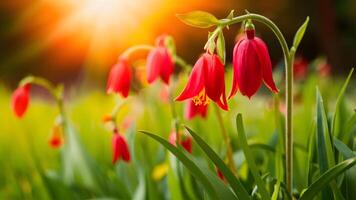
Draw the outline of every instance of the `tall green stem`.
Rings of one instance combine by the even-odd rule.
[[[293,91],[293,70],[292,66],[294,59],[294,53],[293,47],[290,53],[288,46],[284,37],[282,33],[276,25],[269,19],[261,15],[249,13],[248,14],[232,18],[233,19],[226,19],[220,20],[220,26],[228,26],[237,23],[241,22],[248,19],[254,20],[260,22],[264,24],[271,29],[277,38],[282,48],[285,63],[286,91],[286,114],[285,135],[286,133],[285,141],[285,145],[286,161],[285,165],[286,169],[286,182],[287,188],[290,194],[292,194],[292,190],[293,176],[292,177],[293,169],[293,132],[292,128],[293,124],[292,118],[293,112],[293,101],[292,97]]]
[[[236,167],[233,158],[233,152],[231,144],[231,141],[229,136],[224,125],[222,115],[220,110],[214,103],[214,107],[215,111],[218,121],[221,131],[221,133],[225,142],[227,150],[226,154],[227,154],[227,163],[231,171],[236,175],[237,175]]]

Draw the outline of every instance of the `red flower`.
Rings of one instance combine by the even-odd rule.
[[[123,97],[127,97],[128,96],[131,83],[132,71],[131,73],[130,67],[127,60],[123,58],[120,58],[117,64],[114,65],[111,70],[109,74],[109,76],[107,84],[107,93],[111,93],[113,92],[117,93],[121,93]]]
[[[198,60],[195,64],[190,75],[188,82],[185,88],[181,94],[176,98],[177,101],[181,101],[192,98],[196,106],[197,105],[207,105],[210,101],[210,99],[217,103],[223,110],[228,110],[225,91],[224,70],[224,66],[216,54],[204,53]]]
[[[233,68],[234,72],[233,79],[233,84],[231,92],[229,98],[231,98],[239,89],[242,94],[251,98],[257,91],[261,85],[263,81],[268,88],[273,92],[277,93],[278,91],[273,80],[272,73],[272,67],[267,47],[265,43],[259,38],[254,36],[255,32],[253,28],[245,30],[246,36],[238,42],[236,44],[234,48],[233,55]]]
[[[148,83],[152,83],[153,82],[159,77],[167,84],[169,83],[169,79],[174,70],[174,65],[173,60],[168,50],[165,45],[165,42],[166,36],[161,36],[157,39],[156,43],[156,47],[149,52],[147,59],[147,77]]]
[[[327,77],[330,76],[331,72],[331,66],[327,61],[323,61],[317,65],[317,71],[319,75],[323,77]]]
[[[125,162],[129,162],[131,158],[130,155],[129,149],[126,141],[124,137],[122,136],[117,132],[113,134],[112,143],[113,153],[113,157],[112,162],[114,165],[119,159],[123,159]]]
[[[190,135],[180,134],[181,137],[182,135],[180,143],[187,152],[192,153],[192,137]],[[176,132],[172,131],[169,137],[169,141],[172,145],[176,146]]]
[[[12,96],[12,107],[13,111],[17,117],[21,118],[27,110],[29,102],[29,94],[31,86],[30,84],[25,84],[25,85],[18,87],[14,92]]]
[[[199,105],[196,105],[193,100],[189,100],[186,102],[185,111],[185,118],[189,120],[193,119],[195,117],[200,115],[202,118],[206,118],[207,114],[207,110],[208,106],[203,104]]]
[[[63,140],[61,131],[61,127],[57,125],[56,125],[52,127],[52,132],[50,138],[48,142],[49,142],[50,147],[54,148],[58,148],[63,144]]]
[[[308,61],[305,59],[301,57],[297,57],[294,62],[293,68],[294,78],[298,80],[298,79],[302,79],[303,78],[307,75],[308,67]]]

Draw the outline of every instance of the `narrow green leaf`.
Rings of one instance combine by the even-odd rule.
[[[266,189],[263,181],[262,180],[257,167],[255,163],[253,155],[248,145],[248,143],[245,135],[245,131],[243,126],[242,115],[239,113],[236,118],[236,124],[238,136],[238,142],[243,151],[247,163],[256,183],[258,187],[258,189],[263,199],[270,199],[270,197]]]
[[[208,28],[212,26],[217,25],[219,22],[219,20],[213,15],[207,12],[203,11],[193,11],[188,13],[182,14],[178,14],[176,15],[180,20],[186,24],[194,27],[203,28]]]
[[[277,200],[279,195],[279,192],[281,183],[278,179],[277,182],[274,187],[274,192],[273,192],[271,200]]]
[[[161,144],[181,161],[184,166],[190,171],[192,175],[200,181],[208,194],[214,199],[237,199],[230,189],[226,186],[218,179],[216,175],[212,174],[210,170],[204,168],[204,166],[198,166],[188,154],[180,149],[171,144],[164,139],[154,134],[144,131],[140,131]]]
[[[186,127],[185,128],[187,129],[194,139],[199,146],[204,152],[219,169],[223,174],[226,179],[230,184],[233,190],[239,199],[250,199],[250,197],[248,193],[245,189],[243,185],[235,176],[232,172],[224,162],[206,142],[192,130],[190,128]]]
[[[333,146],[331,140],[331,136],[329,130],[328,124],[322,97],[318,88],[317,89],[317,115],[316,134],[317,134],[316,138],[318,157],[320,169],[320,172],[323,173],[335,165],[334,154]],[[343,199],[340,190],[339,190],[335,181],[332,181],[330,184],[331,188],[336,199]],[[324,199],[328,199],[332,198],[330,192],[331,191],[325,188],[322,192]]]
[[[333,141],[334,145],[337,149],[344,157],[345,158],[347,159],[352,158],[356,156],[351,149],[346,146],[348,145],[346,145],[342,142],[336,138],[334,138]]]
[[[309,17],[307,17],[305,21],[300,27],[297,31],[294,38],[293,43],[293,47],[294,47],[296,51],[303,37],[307,27],[309,21]]]
[[[332,127],[332,135],[338,138],[340,133],[337,132],[336,127],[336,123],[338,116],[339,118],[340,112],[341,103],[343,100],[345,92],[350,80],[354,70],[354,68],[352,68],[341,89],[336,102],[336,106],[335,111],[333,116]]]
[[[312,183],[313,173],[314,175],[313,166],[313,162],[315,147],[315,133],[316,125],[314,120],[312,126],[312,127],[310,135],[309,143],[308,152],[308,161],[307,168],[308,180],[307,184],[308,186]]]
[[[307,189],[303,191],[301,195],[300,200],[312,200],[314,197],[316,195],[326,186],[339,175],[356,164],[356,156],[352,158],[344,161],[338,164],[331,168],[323,174],[313,183]]]
[[[231,20],[234,16],[234,10],[231,10],[229,14],[226,18],[226,19],[230,19]]]
[[[221,29],[218,34],[217,43],[216,45],[217,53],[221,60],[223,64],[225,64],[226,54],[225,43],[224,34],[223,36],[223,32]]]

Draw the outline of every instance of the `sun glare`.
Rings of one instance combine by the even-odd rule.
[[[139,35],[141,39],[148,36],[150,34],[136,34],[139,32],[146,32],[141,29],[146,16],[150,14],[153,8],[150,8],[150,5],[155,5],[155,0],[84,0],[80,1],[72,0],[67,0],[57,6],[63,9],[68,10],[67,13],[52,32],[49,37],[50,40],[55,40],[63,35],[74,34],[76,36],[71,39],[75,42],[83,36],[91,38],[85,61],[86,65],[94,65],[94,66],[106,64],[107,63],[99,63],[106,60],[102,58],[115,52],[124,45],[130,44],[130,41],[138,40],[133,35]]]

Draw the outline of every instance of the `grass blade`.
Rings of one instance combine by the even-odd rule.
[[[213,149],[211,149],[209,145],[199,136],[192,130],[190,128],[186,127],[186,128],[199,146],[204,152],[211,160],[220,170],[223,174],[226,179],[230,184],[233,190],[239,199],[250,199],[250,197],[248,193],[245,189],[243,185],[235,176],[232,172],[220,157],[215,153]]]
[[[335,111],[333,116],[332,127],[332,135],[338,138],[339,138],[339,134],[342,134],[337,130],[336,126],[337,128],[336,121],[337,123],[339,116],[340,118],[340,112],[341,102],[343,101],[345,92],[347,87],[349,83],[354,70],[354,68],[352,68],[341,89],[336,102],[336,106]]]
[[[348,146],[344,144],[344,143],[339,140],[335,138],[334,138],[333,142],[335,147],[336,147],[339,152],[347,159],[352,158],[356,156],[351,149],[347,147]]]
[[[246,161],[258,187],[258,189],[262,197],[262,199],[270,199],[270,197],[267,191],[256,166],[253,155],[248,145],[243,125],[242,117],[243,116],[239,113],[236,118],[236,124],[238,135],[238,140],[239,144],[242,149],[246,159]]]
[[[171,144],[164,139],[154,134],[144,131],[140,131],[161,144],[181,161],[184,166],[189,170],[194,177],[201,181],[202,185],[206,190],[207,193],[214,199],[237,199],[236,197],[228,187],[223,184],[223,182],[218,179],[216,175],[208,172],[211,170],[202,170],[204,166],[198,166],[189,155],[180,149]]]
[[[327,171],[321,176],[305,190],[303,191],[301,195],[300,200],[312,200],[320,191],[322,189],[326,186],[339,175],[356,164],[356,157],[353,157],[353,158],[346,160],[331,168]]]

